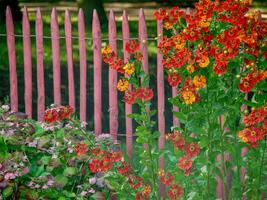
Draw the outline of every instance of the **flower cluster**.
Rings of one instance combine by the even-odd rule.
[[[93,159],[91,160],[89,164],[89,168],[92,173],[103,172],[105,172],[109,170],[113,167],[113,163],[114,163],[118,162],[122,160],[122,152],[120,151],[111,151],[103,150],[98,147],[95,148],[91,150],[91,154],[93,155]]]
[[[243,117],[243,121],[242,121],[245,126],[245,128],[238,133],[239,138],[244,142],[248,144],[252,147],[254,148],[258,145],[259,141],[263,139],[267,134],[267,122],[266,118],[267,114],[267,104],[264,105],[264,106],[252,110],[251,113],[247,114]]]
[[[72,107],[68,105],[67,106],[63,106],[53,107],[51,108],[46,110],[44,115],[44,119],[46,123],[53,123],[66,119],[70,118],[74,111]]]
[[[181,185],[177,184],[174,183],[174,177],[170,172],[166,172],[162,169],[160,169],[158,173],[159,178],[161,182],[162,183],[166,186],[170,188],[169,189],[167,192],[168,197],[172,200],[175,200],[181,198],[183,193],[183,187]]]
[[[102,50],[103,59],[105,63],[109,64],[110,68],[117,70],[120,73],[125,75],[118,80],[117,87],[118,90],[125,93],[124,98],[125,102],[129,104],[134,104],[138,98],[143,101],[147,101],[153,98],[154,93],[153,93],[152,89],[145,85],[139,85],[140,79],[139,74],[140,76],[140,67],[141,63],[140,62],[142,58],[142,54],[140,51],[140,44],[137,40],[132,40],[126,44],[126,50],[134,59],[134,61],[130,61],[130,60],[126,63],[123,62],[123,59],[117,57],[116,53],[112,49],[110,45],[103,47]],[[130,87],[130,82],[133,82],[133,88]],[[137,79],[137,81],[133,81]]]
[[[235,58],[242,57],[247,65],[257,65],[253,63],[258,58],[266,56],[266,49],[262,48],[267,44],[263,40],[267,33],[267,23],[261,20],[258,13],[248,13],[249,9],[249,5],[248,1],[235,1],[229,0],[221,1],[201,0],[195,5],[196,9],[187,14],[182,10],[177,7],[173,7],[170,11],[160,9],[154,13],[155,19],[163,21],[164,28],[172,32],[170,37],[164,36],[161,41],[158,47],[164,58],[162,63],[168,72],[168,82],[172,87],[176,87],[181,84],[188,85],[187,76],[193,77],[202,75],[208,72],[212,71],[220,77],[227,73],[232,73],[233,69],[228,66],[230,62],[235,62]],[[252,72],[249,71],[240,81],[240,91],[247,93],[258,83],[266,79],[266,71],[257,69]],[[179,90],[182,101],[187,104],[191,104],[197,102],[198,96],[196,93],[188,88],[187,91]],[[261,68],[260,63],[256,68]],[[242,67],[237,64],[236,68]]]
[[[185,152],[185,155],[181,156],[178,161],[178,164],[177,164],[180,169],[184,171],[185,176],[188,176],[190,173],[190,169],[192,168],[192,164],[193,164],[192,158],[197,156],[200,152],[200,148],[198,144],[199,143],[186,143],[185,139],[180,132],[176,131],[177,132],[167,134],[166,139],[170,141],[174,146],[177,149]]]

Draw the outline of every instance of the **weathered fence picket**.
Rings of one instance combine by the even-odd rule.
[[[7,37],[8,57],[9,61],[10,85],[10,97],[11,109],[14,111],[18,111],[18,85],[17,80],[16,61],[16,50],[15,45],[14,28],[12,15],[11,11],[9,7],[7,7],[6,12],[6,25]]]
[[[42,17],[40,9],[37,9],[36,18],[35,30],[36,32],[36,56],[37,76],[37,99],[38,97],[37,104],[37,111],[38,121],[43,121],[44,117],[45,105],[45,91],[44,72],[44,58],[43,39],[43,26]]]
[[[117,90],[117,72],[115,69],[109,68],[109,130],[110,134],[114,137],[115,141],[117,139],[118,129],[118,109]],[[116,55],[117,53],[117,33],[114,12],[111,10],[109,14],[109,21],[108,25],[109,35],[109,43],[111,46]]]
[[[93,54],[94,74],[94,130],[96,135],[100,135],[102,132],[102,96],[101,98],[102,92],[102,66],[101,45],[101,32],[99,18],[96,10],[94,10],[93,15],[92,29],[93,41]]]
[[[65,36],[66,48],[67,56],[68,74],[68,89],[69,101],[69,105],[75,109],[75,90],[74,83],[73,64],[73,57],[72,38],[72,28],[70,15],[69,10],[66,10],[65,13],[65,19],[64,23],[65,31]]]
[[[28,12],[26,7],[24,7],[23,14],[22,24],[23,40],[23,50],[24,56],[23,54],[24,62],[24,74],[25,86],[24,90],[25,90],[24,94],[25,106],[25,113],[29,116],[27,117],[32,118],[32,70],[31,51],[31,47],[30,28],[30,24],[28,16]]]
[[[165,103],[164,78],[164,74],[163,63],[162,65],[163,58],[161,54],[158,49],[157,56],[157,83],[158,111],[158,129],[160,133],[159,144],[159,150],[164,149],[165,145],[165,117],[164,113],[165,109]],[[157,24],[158,46],[161,41],[162,41],[163,31],[163,26],[162,21],[158,21]],[[160,157],[159,163],[159,167],[164,170],[164,157]],[[160,185],[160,196],[164,196],[165,187],[161,182]]]
[[[82,10],[83,9],[80,9],[78,15],[78,25],[79,43],[79,47],[80,65],[80,120],[84,122],[86,122],[86,84],[87,76],[86,78],[87,72],[86,54],[85,35],[85,31],[84,14]]]
[[[127,154],[129,158],[129,160],[132,160],[133,153],[132,152],[133,144],[133,140],[132,136],[133,130],[132,119],[128,117],[127,116],[132,113],[132,105],[125,103],[125,107],[126,131],[126,146]],[[124,62],[127,62],[130,57],[129,53],[126,50],[126,42],[127,44],[130,40],[130,32],[129,27],[128,16],[125,10],[123,11],[122,28],[123,47],[124,58]],[[132,89],[130,85],[129,87],[130,91]]]
[[[59,28],[58,23],[56,7],[52,9],[51,18],[51,36],[52,48],[52,52],[53,72],[53,77],[54,97],[54,103],[60,105],[61,103],[61,79],[60,60],[60,39]]]

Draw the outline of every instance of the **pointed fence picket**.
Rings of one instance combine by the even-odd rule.
[[[92,81],[88,83],[93,85],[94,94],[88,94],[94,96],[94,131],[97,136],[102,134],[102,58],[101,51],[102,41],[100,21],[95,9],[93,13],[92,28],[93,54],[93,66],[94,72],[93,81],[87,79],[87,67],[86,42],[84,14],[81,8],[78,13],[78,35],[79,47],[80,69],[80,100],[79,104],[80,116],[80,121],[87,122],[86,112],[87,98],[87,81]],[[32,69],[31,46],[31,37],[34,36],[36,40],[36,57],[37,79],[37,115],[38,121],[43,121],[45,106],[45,89],[44,66],[43,24],[41,10],[37,8],[35,26],[35,35],[31,35],[27,8],[23,9],[23,46],[25,94],[24,96],[25,110],[29,117],[32,117]],[[18,88],[16,66],[16,54],[14,29],[11,11],[9,7],[6,8],[6,19],[7,41],[9,66],[10,88],[10,97],[11,109],[18,112]],[[61,104],[61,81],[60,58],[60,35],[56,9],[53,7],[51,15],[51,31],[52,53],[53,75],[53,82],[54,104]],[[159,149],[164,149],[165,145],[165,103],[164,80],[164,71],[162,62],[163,58],[159,51],[157,53],[157,89],[155,94],[157,94],[158,128],[160,135],[158,143]],[[68,73],[68,88],[69,106],[76,107],[74,68],[73,55],[72,29],[70,12],[66,9],[64,23]],[[118,133],[118,96],[116,87],[118,76],[117,72],[113,69],[109,69],[109,132],[117,141]],[[143,9],[140,9],[139,15],[138,34],[138,38],[141,43],[141,51],[143,55],[142,62],[145,73],[149,74],[148,59],[148,41],[146,21]],[[130,161],[133,159],[133,120],[127,116],[132,113],[132,106],[125,103],[125,107],[126,141],[126,151]],[[124,11],[122,17],[122,38],[124,62],[131,58],[125,47],[126,43],[130,41],[130,32],[128,18],[126,11]],[[111,10],[109,14],[109,22],[108,26],[109,36],[109,43],[115,52],[117,52],[117,42],[118,40],[114,12]],[[159,44],[163,36],[163,25],[160,20],[157,24],[157,32],[158,36],[157,44]],[[218,197],[223,198],[224,194],[222,180],[218,179],[218,185],[217,189]],[[160,184],[160,196],[165,197],[165,190],[164,186]],[[164,168],[164,157],[160,157],[159,162],[160,168]],[[179,120],[173,116],[173,126],[179,126]],[[177,96],[177,88],[172,88],[172,96]],[[242,149],[242,154],[246,154],[246,149]],[[173,111],[180,110],[174,106]],[[243,169],[243,177],[245,173],[245,169]]]

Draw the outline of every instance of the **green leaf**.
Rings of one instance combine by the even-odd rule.
[[[245,58],[249,60],[254,61],[256,60],[255,56],[254,56],[250,54],[243,54]]]
[[[62,188],[68,183],[68,178],[67,178],[64,176],[59,174],[59,176],[58,174],[55,178],[55,183],[57,187]]]
[[[72,167],[68,167],[64,170],[63,175],[66,176],[72,176],[76,174],[76,168]]]
[[[4,138],[2,137],[0,137],[0,158],[6,158],[6,157],[8,154],[8,148],[6,143],[5,142]]]
[[[209,143],[208,138],[206,136],[202,136],[200,139],[200,144],[199,142],[200,148],[205,148]]]
[[[178,118],[182,123],[185,123],[187,121],[187,117],[184,113],[180,112],[175,112],[177,111],[173,112],[174,116]]]
[[[9,186],[10,187],[5,188],[2,193],[4,198],[6,198],[12,195],[13,193],[13,187]]]

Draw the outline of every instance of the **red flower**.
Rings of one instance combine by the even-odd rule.
[[[59,120],[59,116],[57,110],[52,108],[53,109],[50,109],[46,110],[44,115],[44,119],[46,123],[53,123]]]
[[[146,101],[151,100],[153,98],[154,94],[152,89],[148,88],[140,88],[138,91],[138,97],[143,100]]]
[[[137,189],[141,187],[142,185],[142,178],[141,178],[137,176],[130,176],[128,181],[129,181],[130,186],[134,189]]]
[[[114,62],[115,62],[115,61],[117,58],[115,52],[112,51],[110,54],[107,54],[103,55],[103,61],[108,64],[110,64]]]
[[[182,79],[182,78],[178,73],[172,72],[170,73],[169,73],[168,77],[168,81],[170,85],[170,86],[174,87],[181,83]]]
[[[218,63],[217,62],[213,68],[213,70],[216,74],[220,76],[224,74],[227,70],[227,65],[223,63],[219,63],[221,62]]]
[[[96,156],[103,155],[103,150],[102,150],[98,147],[96,147],[90,150],[90,151],[92,155]]]
[[[183,137],[180,132],[177,131],[171,134],[168,134],[166,137],[166,139],[171,141],[174,146],[175,147],[180,150],[183,150],[185,143],[185,141]]]
[[[175,184],[171,186],[167,193],[169,198],[172,200],[176,200],[182,197],[183,193],[183,189],[182,186],[178,185],[179,184]]]
[[[264,120],[266,116],[265,111],[264,113],[264,108],[258,108],[260,109],[256,109],[252,111],[249,115],[245,115],[243,118],[243,122],[246,126],[250,126],[261,122],[264,121]]]
[[[76,144],[75,147],[75,151],[77,155],[78,156],[86,154],[87,150],[88,152],[87,145],[83,143],[78,143],[80,144]]]
[[[173,175],[170,173],[164,173],[163,176],[160,176],[160,180],[164,185],[168,186],[172,184],[174,179]]]
[[[154,16],[156,19],[157,20],[163,20],[167,17],[167,13],[165,9],[160,8],[160,9],[154,12]]]
[[[101,159],[103,159],[102,162],[102,166],[101,171],[107,171],[111,169],[112,167],[112,161],[110,157],[106,156],[105,156]]]
[[[94,160],[93,158],[89,164],[89,168],[92,173],[96,173],[101,171],[102,165],[103,164],[102,161],[96,158],[94,158]]]
[[[60,106],[59,111],[59,116],[60,120],[66,119],[70,117],[73,113],[73,108],[71,106],[67,105],[68,106]]]
[[[120,151],[115,151],[111,152],[111,158],[110,158],[112,162],[117,162],[121,161],[122,157],[122,152]]]
[[[198,144],[196,143],[189,143],[191,144],[186,144],[185,149],[187,156],[192,158],[193,157],[197,156],[199,154],[200,150],[200,148]]]
[[[134,104],[136,102],[137,94],[135,91],[127,91],[125,92],[124,101],[129,104]]]
[[[138,41],[136,40],[131,40],[130,42],[126,43],[126,51],[131,54],[138,52],[140,48],[140,45]]]
[[[244,131],[244,135],[247,139],[249,143],[253,143],[257,142],[262,139],[264,135],[263,136],[263,132],[261,128],[257,127],[249,127],[251,128],[247,128],[242,131]]]
[[[244,78],[242,78],[240,83],[239,86],[240,91],[244,93],[248,93],[249,92],[253,89],[254,85],[253,81],[252,81],[246,77]]]
[[[130,171],[130,167],[128,163],[124,161],[124,163],[123,161],[121,166],[117,168],[118,173],[125,175],[129,173]]]
[[[192,162],[191,158],[190,158],[187,156],[183,156],[178,160],[178,164],[179,168],[185,171],[190,169],[192,166]]]
[[[116,59],[111,63],[110,64],[110,68],[117,70],[118,72],[124,74],[124,72],[123,68],[124,64],[123,60],[119,58],[120,59]]]

